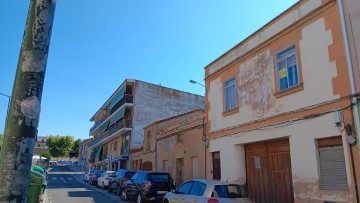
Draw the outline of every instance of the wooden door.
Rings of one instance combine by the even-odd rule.
[[[220,180],[221,178],[221,173],[220,156],[220,152],[214,152],[213,155],[212,159],[213,165],[213,179],[216,180]]]
[[[293,194],[292,183],[291,168],[290,151],[288,139],[280,140],[259,143],[248,145],[245,147],[246,155],[247,185],[250,199],[258,203],[288,203],[293,202]]]

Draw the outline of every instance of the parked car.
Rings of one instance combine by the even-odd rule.
[[[252,203],[248,198],[245,186],[236,184],[232,184],[225,182],[209,180],[196,179],[194,180],[190,180],[185,182],[181,185],[174,191],[167,193],[164,198],[163,203],[173,203],[177,202],[188,203],[198,202],[217,203]]]
[[[123,169],[119,169],[121,170],[116,171],[116,173],[115,177],[111,180],[110,180],[108,188],[109,193],[110,192],[114,191],[119,195],[120,195],[124,185],[123,185],[125,181],[126,181],[132,177],[135,173],[135,171],[131,171]]]
[[[95,170],[93,174],[89,177],[89,184],[93,185],[97,185],[97,180],[101,175],[104,171],[100,170]]]
[[[90,175],[91,176],[94,172],[94,170],[90,170],[87,172],[85,172],[84,179],[85,182],[89,182]]]
[[[129,180],[124,182],[124,187],[121,193],[121,200],[134,200],[136,199],[138,203],[141,203],[145,201],[161,201],[166,193],[174,189],[175,189],[174,183],[172,178],[169,173],[155,172],[141,171],[137,171]]]
[[[97,185],[102,188],[103,188],[103,189],[108,187],[109,183],[109,181],[115,177],[116,172],[114,171],[104,171],[101,175],[97,180]]]

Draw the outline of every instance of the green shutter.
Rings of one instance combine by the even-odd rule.
[[[100,155],[101,149],[102,151],[102,146],[100,146],[96,152],[95,157],[96,158],[98,158]]]

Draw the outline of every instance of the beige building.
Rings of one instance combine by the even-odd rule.
[[[184,181],[195,178],[205,178],[205,144],[203,140],[203,128],[205,113],[203,109],[198,109],[186,113],[154,122],[144,127],[144,136],[145,134],[143,149],[131,154],[132,165],[132,169],[169,172],[176,182],[176,186],[180,184]]]
[[[304,0],[297,3],[211,63],[205,67],[207,118],[207,134],[210,141],[207,172],[209,178],[233,181],[247,184],[250,199],[258,203],[289,202],[357,202],[359,198],[355,188],[360,176],[358,144],[353,142],[356,135],[355,128],[359,129],[359,121],[357,105],[358,95],[354,88],[359,86],[359,72],[356,58],[349,59],[347,48],[348,43],[344,38],[348,32],[357,44],[350,44],[352,57],[360,53],[354,50],[360,40],[358,32],[349,31],[359,31],[360,1],[345,1],[345,11],[351,13],[345,19],[349,28],[347,30],[342,21],[343,16],[342,1],[324,0]]]
[[[46,142],[48,138],[48,136],[37,136],[36,141],[34,147],[34,155],[40,155],[40,154],[45,152],[49,152],[48,145],[47,147]]]
[[[105,102],[94,115],[90,120],[95,122],[93,126],[90,130],[90,135],[94,138],[89,144],[90,156],[88,160],[91,165],[91,168],[116,170],[121,169],[129,169],[132,162],[130,154],[135,153],[143,148],[144,138],[144,126],[157,120],[184,113],[193,110],[204,107],[204,97],[197,95],[177,90],[132,79],[126,79],[120,86]]]

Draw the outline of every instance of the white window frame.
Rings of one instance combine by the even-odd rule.
[[[237,100],[236,81],[235,77],[232,78],[224,82],[224,98],[225,108],[225,112],[228,111],[232,110],[237,108]]]
[[[276,56],[277,75],[278,89],[279,91],[283,91],[300,84],[299,75],[298,59],[297,58],[296,46],[295,45],[291,45],[291,46],[277,53]],[[288,59],[292,58],[290,57],[295,57],[295,61],[293,62],[296,64],[288,64]],[[291,84],[290,85],[290,80],[289,73],[291,69],[294,69],[294,70],[292,70],[292,74],[291,76],[293,80],[296,80]],[[281,79],[285,79],[286,77],[286,86],[283,87],[281,84]],[[283,68],[281,67],[280,63],[285,63]]]

